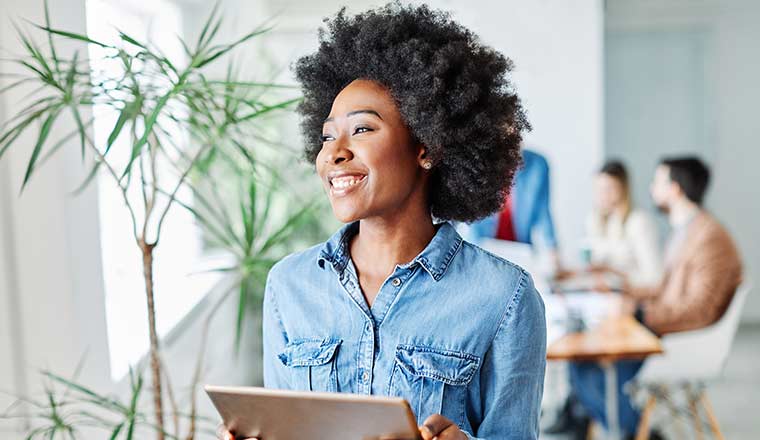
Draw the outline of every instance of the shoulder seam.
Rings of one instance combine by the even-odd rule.
[[[504,258],[494,254],[471,242],[464,240],[462,240],[464,244],[468,245],[476,251],[481,252],[485,254],[522,272],[526,271],[520,266]]]

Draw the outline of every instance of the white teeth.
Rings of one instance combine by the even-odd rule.
[[[352,186],[362,181],[364,177],[356,178],[358,177],[349,176],[351,177],[337,177],[332,180],[332,184],[334,188],[339,189],[344,189]]]

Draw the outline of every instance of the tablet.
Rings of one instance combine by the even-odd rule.
[[[239,438],[259,437],[263,440],[292,440],[306,438],[317,440],[378,440],[383,439],[416,440],[421,439],[414,415],[407,401],[402,398],[336,393],[306,392],[248,387],[205,386],[206,391],[222,418],[225,426]]]

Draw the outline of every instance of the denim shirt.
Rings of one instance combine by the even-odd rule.
[[[343,226],[328,242],[284,258],[272,268],[268,277],[264,302],[264,383],[269,388],[399,396],[409,401],[420,425],[429,415],[439,413],[453,421],[471,438],[494,439],[536,439],[545,370],[546,338],[544,306],[529,274],[519,267],[463,240],[450,223],[442,223],[428,246],[409,263],[397,266],[381,287],[371,308],[364,298],[349,252],[349,239],[358,232],[359,223]]]

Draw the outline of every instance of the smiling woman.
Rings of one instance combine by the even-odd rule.
[[[355,80],[342,90],[335,99],[329,117],[325,120],[322,137],[322,146],[316,158],[316,166],[330,199],[336,218],[345,223],[365,218],[382,217],[388,210],[408,214],[410,209],[420,208],[429,211],[426,199],[428,179],[420,165],[426,153],[423,145],[415,143],[389,91],[377,82],[366,80]],[[422,210],[418,209],[415,215],[423,214]]]
[[[318,52],[298,60],[296,71],[306,96],[300,107],[307,143],[305,156],[314,163],[336,217],[346,225],[324,243],[282,259],[269,273],[264,303],[264,382],[270,388],[400,396],[408,400],[416,415],[423,439],[536,439],[545,365],[545,324],[543,303],[529,275],[521,268],[462,240],[449,221],[472,221],[497,211],[508,192],[515,169],[519,166],[521,132],[529,127],[507,77],[511,63],[441,12],[394,3],[350,18],[343,10],[327,23]]]

